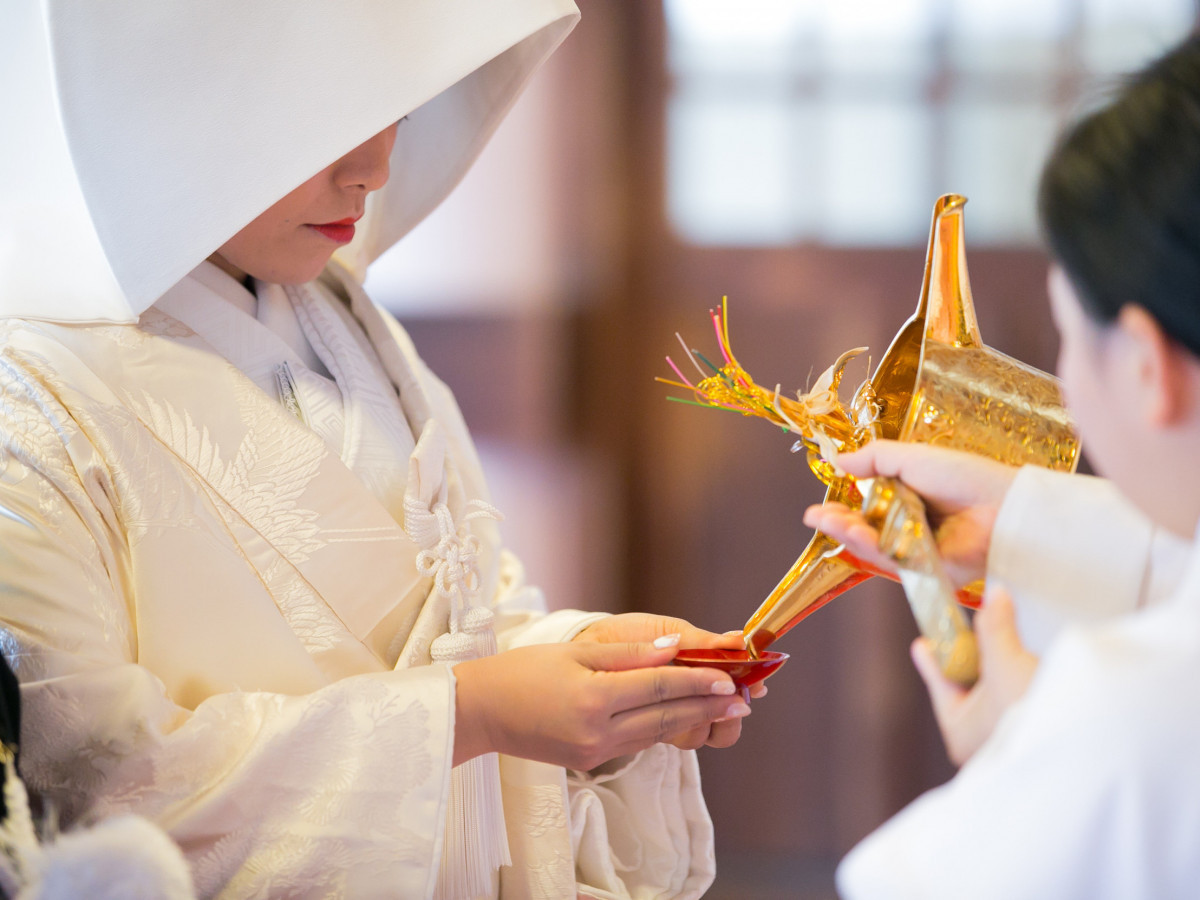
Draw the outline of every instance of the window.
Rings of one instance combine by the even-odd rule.
[[[682,240],[701,245],[761,246],[813,242],[837,245],[904,245],[924,242],[932,200],[946,191],[965,194],[971,201],[972,243],[1024,245],[1035,239],[1034,192],[1040,166],[1061,124],[1095,97],[1095,86],[1150,59],[1187,34],[1196,14],[1188,0],[746,0],[665,0],[672,88],[668,104],[667,209],[671,224]]]

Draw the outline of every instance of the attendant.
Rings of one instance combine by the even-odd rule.
[[[912,648],[952,758],[964,765],[951,781],[919,798],[854,849],[839,868],[839,888],[847,900],[882,898],[1076,898],[1080,900],[1193,898],[1200,876],[1200,565],[1196,535],[1200,509],[1200,201],[1200,41],[1193,37],[1128,81],[1106,107],[1084,118],[1064,135],[1044,168],[1038,205],[1052,260],[1049,281],[1051,309],[1060,336],[1059,375],[1089,458],[1107,480],[1007,467],[952,451],[882,441],[838,460],[852,475],[896,475],[924,495],[938,531],[939,544],[961,583],[986,574],[989,588],[976,622],[981,651],[981,678],[966,692],[942,677],[924,640]],[[805,520],[872,560],[875,533],[850,509],[832,506],[810,509]]]

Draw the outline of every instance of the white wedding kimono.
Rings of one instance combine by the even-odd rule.
[[[0,322],[3,472],[0,476],[0,607],[6,651],[24,685],[24,776],[70,820],[134,811],[162,825],[189,857],[201,897],[426,897],[433,889],[445,820],[453,745],[454,679],[448,666],[430,663],[430,643],[447,628],[448,601],[433,588],[435,538],[419,546],[405,531],[406,518],[442,503],[479,541],[481,591],[499,617],[502,646],[567,639],[597,617],[570,611],[541,616],[539,592],[523,585],[519,565],[500,551],[494,524],[486,517],[465,518],[487,494],[471,442],[449,391],[422,365],[402,331],[334,265],[322,283],[293,288],[259,285],[260,303],[290,304],[334,382],[321,377],[278,335],[219,295],[245,290],[207,262],[129,326],[64,326],[16,320]],[[700,896],[713,877],[712,830],[700,793],[695,755],[661,745],[591,777],[532,762],[502,758],[504,816],[514,865],[501,870],[500,895],[561,900],[581,889],[596,897]],[[279,401],[276,376],[285,362],[295,396]]]
[[[699,793],[695,755],[662,745],[584,775],[516,759],[480,758],[483,790],[467,792],[466,768],[452,769],[455,679],[438,642],[447,632],[486,653],[493,609],[502,646],[568,639],[593,619],[577,612],[543,616],[515,561],[501,553],[475,452],[449,392],[423,367],[402,331],[360,293],[367,266],[430,212],[457,184],[531,78],[580,17],[572,0],[213,0],[164,8],[159,0],[103,4],[56,0],[6,0],[0,42],[0,366],[0,642],[24,685],[23,772],[67,822],[132,809],[164,827],[185,851],[203,897],[430,897],[455,891],[437,880],[444,849],[455,846],[484,894],[518,898],[615,897],[697,897],[713,879],[712,828]],[[203,261],[279,200],[396,122],[388,183],[368,195],[352,242],[338,249],[323,283],[291,288],[259,284],[257,301]],[[487,848],[486,866],[472,866],[473,843]]]
[[[1000,900],[1184,900],[1200,892],[1200,565],[1200,549],[1155,528],[1104,481],[1028,468],[1021,471],[1002,507],[989,552],[989,577],[1013,592],[1022,637],[1043,657],[1027,695],[1004,715],[991,738],[950,782],[923,795],[856,847],[838,868],[838,886],[845,900],[884,898]]]

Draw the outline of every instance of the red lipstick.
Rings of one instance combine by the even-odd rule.
[[[354,238],[356,217],[349,217],[334,222],[319,224],[312,224],[308,226],[335,243],[342,244],[348,243]]]

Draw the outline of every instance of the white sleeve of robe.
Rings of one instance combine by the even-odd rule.
[[[1028,466],[1021,469],[1009,491],[996,520],[988,558],[988,581],[1009,589],[1017,606],[1019,631],[1028,648],[1040,654],[1064,625],[1098,621],[1144,606],[1156,605],[1173,592],[1189,552],[1188,542],[1154,525],[1107,480]]]
[[[950,782],[920,797],[852,850],[837,871],[842,900],[1181,900],[1196,897],[1200,881],[1200,633],[1194,593],[1186,609],[1175,603],[1088,629],[1069,629],[1045,657],[1027,696],[1005,716],[991,740]]]

